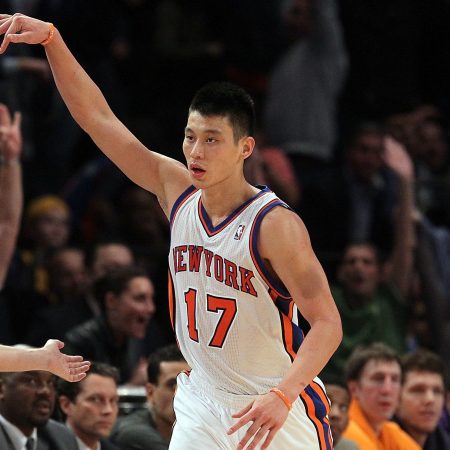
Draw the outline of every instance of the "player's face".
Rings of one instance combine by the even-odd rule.
[[[358,381],[353,381],[349,383],[352,396],[358,401],[365,415],[374,428],[392,417],[398,405],[400,391],[401,373],[400,365],[395,361],[388,361],[370,360],[365,366]]]
[[[430,433],[434,431],[439,421],[444,404],[444,398],[445,392],[443,379],[439,374],[430,372],[418,371],[412,371],[407,373],[401,392],[400,402],[397,414],[404,423],[406,428],[414,430],[420,433]]]
[[[108,437],[115,423],[118,413],[118,400],[117,387],[115,382],[112,378],[93,373],[89,375],[81,383],[81,390],[73,403],[67,402],[64,410],[67,415],[69,424],[78,436],[84,441],[96,440]]]
[[[152,282],[147,277],[135,277],[130,281],[126,290],[120,294],[117,298],[113,298],[110,305],[111,315],[114,321],[113,325],[114,329],[128,336],[140,339],[144,338],[149,320],[155,311],[154,298],[154,290]]]
[[[341,436],[348,424],[348,410],[350,399],[348,391],[344,388],[338,385],[327,384],[326,387],[327,394],[331,402],[329,417],[333,438],[335,444],[339,441]]]
[[[189,116],[183,143],[183,150],[191,178],[194,185],[202,189],[223,183],[227,180],[235,180],[243,174],[243,160],[252,153],[254,142],[252,137],[241,138],[237,143],[234,138],[233,129],[228,118],[224,116],[204,116],[194,110]]]
[[[176,388],[176,378],[179,373],[185,370],[189,370],[189,367],[187,363],[183,361],[164,361],[160,363],[160,374],[156,385],[148,383],[147,388],[149,400],[152,406],[152,410],[156,419],[164,421],[171,426],[175,420],[175,415],[173,405],[173,401]]]

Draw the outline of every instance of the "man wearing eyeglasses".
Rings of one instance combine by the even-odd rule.
[[[9,372],[0,374],[0,450],[77,450],[76,440],[72,433],[65,426],[49,419],[53,412],[55,401],[55,376],[49,372],[41,371],[32,371],[28,372]]]

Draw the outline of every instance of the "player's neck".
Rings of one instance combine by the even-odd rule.
[[[224,220],[243,203],[256,195],[259,190],[242,179],[241,182],[226,186],[215,186],[202,191],[202,203],[214,227],[215,226]]]

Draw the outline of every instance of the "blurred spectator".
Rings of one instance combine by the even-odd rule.
[[[27,242],[23,242],[23,248],[17,250],[12,261],[5,286],[5,295],[10,306],[12,327],[14,331],[15,343],[23,341],[30,325],[35,309],[49,300],[49,284],[47,266],[50,257],[54,251],[65,246],[69,240],[70,228],[69,220],[70,216],[69,208],[63,200],[57,196],[47,195],[35,199],[29,203],[26,209],[24,220],[24,236]]]
[[[90,269],[91,282],[94,282],[108,273],[119,268],[128,267],[134,264],[134,256],[130,248],[126,245],[118,241],[104,241],[93,246],[91,251],[88,254],[87,264]]]
[[[401,382],[401,369],[399,357],[393,350],[381,343],[376,343],[369,346],[355,349],[348,361],[346,368],[346,379],[352,398],[349,413],[350,422],[343,436],[356,442],[362,450],[419,450],[420,446],[395,423],[390,420],[398,406]]]
[[[88,278],[84,258],[84,253],[81,249],[65,247],[56,251],[50,258],[47,267],[48,271],[49,289],[48,299],[45,305],[37,309],[33,316],[25,341],[31,345],[40,346],[51,337],[62,340],[67,330],[93,317],[94,313],[90,306],[88,295]]]
[[[9,307],[1,292],[3,288],[6,276],[15,247],[21,219],[23,204],[22,173],[20,160],[22,149],[22,136],[20,128],[21,116],[17,111],[12,118],[6,105],[0,104],[0,224],[0,241],[1,245],[0,258],[0,342],[13,344],[13,333],[11,327],[11,323]]]
[[[399,181],[393,168],[384,163],[385,156],[392,146],[392,141],[387,139],[384,128],[375,123],[361,123],[349,135],[344,147],[344,161],[337,167],[322,171],[307,183],[303,183],[302,201],[299,209],[302,217],[310,231],[312,243],[328,275],[333,278],[336,270],[336,263],[347,244],[357,241],[370,241],[386,254],[391,251],[394,237],[394,208],[399,195]]]
[[[407,302],[413,266],[413,252],[415,241],[413,222],[413,170],[411,162],[405,151],[393,141],[386,149],[385,157],[387,163],[398,176],[399,182],[395,227],[393,231],[395,238],[394,246],[390,258],[383,266],[376,248],[372,244],[365,242],[350,244],[344,252],[342,261],[337,271],[339,284],[332,285],[332,292],[341,316],[344,331],[343,342],[332,357],[324,371],[340,374],[348,357],[354,348],[360,344],[366,345],[375,341],[384,342],[400,352],[404,351],[406,344],[406,326]]]
[[[444,408],[446,390],[445,381],[445,369],[444,362],[435,354],[425,350],[420,350],[402,357],[402,376],[403,380],[400,401],[396,414],[397,421],[404,430],[425,450],[450,450],[450,437],[443,428],[438,424]]]
[[[291,42],[276,64],[270,77],[264,111],[264,128],[267,135],[269,144],[280,147],[289,155],[300,178],[313,176],[310,171],[314,168],[319,167],[321,162],[330,162],[333,158],[337,135],[337,127],[336,118],[338,97],[342,87],[346,71],[347,61],[346,53],[343,43],[336,2],[332,0],[290,0],[286,3],[284,15],[285,25]]]
[[[125,267],[108,273],[96,281],[94,287],[94,293],[102,309],[102,314],[68,331],[64,339],[67,353],[72,354],[81,354],[86,358],[92,361],[104,362],[113,365],[119,369],[121,383],[139,384],[143,381],[135,379],[142,355],[142,340],[145,336],[149,321],[155,310],[153,298],[154,294],[153,284],[144,271],[130,267]]]
[[[416,258],[416,265],[420,283],[420,299],[425,306],[426,318],[431,336],[433,348],[445,361],[450,361],[450,348],[448,344],[450,340],[450,245],[450,229],[443,227],[435,227],[424,217],[420,217],[417,223],[417,230],[418,242]]]
[[[116,368],[106,364],[93,362],[87,375],[82,381],[76,384],[72,384],[62,380],[58,380],[57,389],[59,406],[64,415],[67,426],[72,430],[76,437],[79,450],[119,450],[119,448],[107,440],[116,421],[118,414],[118,398],[117,387],[119,379],[119,374]]]
[[[339,378],[321,378],[325,386],[327,395],[331,403],[330,410],[328,414],[332,434],[333,438],[334,450],[360,450],[355,442],[343,437],[342,434],[346,428],[349,421],[348,414],[348,410],[350,403],[350,394],[347,386]]]
[[[0,374],[0,448],[15,450],[31,449],[66,450],[78,450],[74,435],[64,426],[50,419],[53,412],[55,401],[55,376],[49,372],[39,371],[17,373],[13,372]]]
[[[176,386],[176,377],[181,371],[190,370],[177,346],[173,344],[159,349],[150,355],[147,368],[148,382],[146,387],[147,391],[148,408],[134,412],[120,419],[112,435],[112,440],[124,450],[167,450],[172,433],[173,425],[175,421],[175,415],[173,404]]]

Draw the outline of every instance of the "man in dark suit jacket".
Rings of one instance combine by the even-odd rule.
[[[82,450],[87,448],[101,450],[121,450],[107,440],[116,421],[118,413],[118,396],[117,387],[120,374],[116,368],[104,363],[93,362],[87,375],[80,383],[70,383],[60,378],[57,385],[59,405],[62,412],[66,418],[66,424],[75,434],[78,444],[78,448]]]
[[[78,450],[75,438],[71,432],[64,426],[50,419],[55,403],[55,376],[49,372],[39,371],[32,371],[19,373],[2,373],[0,379],[0,450],[22,450],[28,440],[32,438],[32,444],[26,444],[32,450]]]
[[[124,450],[167,450],[170,442],[175,416],[173,405],[173,400],[175,392],[177,375],[182,371],[189,370],[188,366],[176,344],[172,344],[157,350],[150,355],[147,370],[148,382],[146,386],[148,408],[135,411],[119,420],[112,434],[112,441],[120,446]]]

